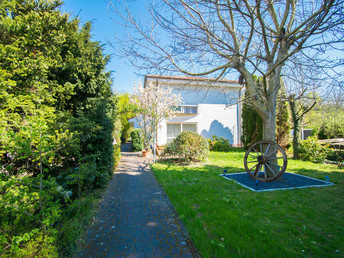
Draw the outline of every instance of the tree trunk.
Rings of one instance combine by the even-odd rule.
[[[294,159],[298,159],[299,157],[300,145],[300,124],[301,120],[297,113],[295,101],[295,98],[292,94],[289,98],[289,102],[292,118],[294,126],[293,135],[293,157]]]
[[[299,159],[300,145],[300,122],[297,118],[297,120],[293,120],[294,122],[293,139],[293,158],[295,159]]]
[[[249,76],[248,71],[243,71],[244,76],[246,80],[246,85],[251,95],[252,104],[262,119],[263,129],[263,140],[267,140],[275,142],[276,134],[276,107],[277,97],[278,91],[280,87],[280,73],[282,65],[275,72],[261,81]],[[275,148],[270,148],[266,154],[266,150],[260,150],[262,153],[267,155],[271,161],[277,164],[277,156]],[[269,166],[273,169],[271,169],[264,165],[264,169],[268,177],[273,177],[279,169],[278,167]],[[261,93],[256,90],[259,88],[265,89]],[[261,83],[260,87],[256,86]]]
[[[269,116],[262,118],[263,122],[263,140],[275,141],[276,120],[276,117],[275,112],[270,112]],[[264,165],[264,170],[265,170],[268,177],[273,177],[278,172],[279,168],[274,166],[270,165],[270,169],[269,167]],[[265,155],[270,156],[271,161],[277,164],[277,159],[274,162],[274,158],[277,158],[276,150],[275,148],[269,148],[268,153]],[[263,150],[264,154],[266,151],[264,148]],[[271,169],[273,170],[275,171],[271,171]]]
[[[269,115],[269,116],[262,118],[263,126],[263,140],[266,140],[275,141],[276,133],[276,116],[275,112],[271,112]]]

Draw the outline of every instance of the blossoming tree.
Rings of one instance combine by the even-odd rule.
[[[159,125],[162,121],[166,119],[168,120],[172,118],[174,113],[176,112],[173,107],[179,106],[182,102],[179,95],[173,94],[171,88],[164,88],[154,84],[149,84],[145,88],[140,84],[134,88],[134,96],[133,100],[138,107],[140,116],[137,118],[141,129],[141,134],[143,138],[144,147],[147,151],[152,143],[155,151],[155,143],[156,133]]]

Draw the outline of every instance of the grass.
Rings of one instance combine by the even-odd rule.
[[[80,201],[80,205],[78,199],[73,201],[64,212],[62,221],[58,230],[58,257],[76,257],[78,252],[79,252],[85,243],[85,239],[87,232],[88,228],[92,222],[92,218],[95,216],[100,201],[105,192],[106,188],[100,188],[102,189],[97,189],[92,192],[84,194]]]
[[[211,152],[209,159],[206,163],[187,166],[180,166],[166,162],[156,163],[153,167],[154,173],[170,199],[184,223],[191,237],[202,256],[207,257],[289,257],[293,256],[304,257],[344,257],[344,200],[344,172],[336,165],[326,165],[288,159],[288,167],[286,171],[324,180],[326,174],[335,185],[330,186],[267,192],[253,192],[233,182],[219,176],[225,168],[229,173],[244,172],[243,162],[244,151],[238,150],[227,153]]]

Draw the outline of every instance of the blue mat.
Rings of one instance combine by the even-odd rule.
[[[333,183],[305,176],[285,172],[282,177],[272,182],[262,182],[257,180],[253,180],[245,171],[244,173],[220,174],[225,178],[233,181],[253,191],[260,191],[258,192],[267,191],[282,190],[299,188],[314,187],[319,187],[333,185]]]

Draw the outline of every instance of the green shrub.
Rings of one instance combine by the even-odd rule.
[[[308,160],[317,163],[323,163],[329,153],[329,149],[327,145],[322,145],[316,137],[309,137],[305,140],[300,141],[300,158],[304,160]]]
[[[230,151],[231,149],[231,145],[227,139],[223,137],[212,135],[212,138],[210,139],[208,139],[209,147],[210,150],[213,151],[219,151],[223,152]]]
[[[140,130],[138,129],[136,129],[131,132],[131,138],[134,152],[135,151],[141,151],[143,147],[141,136]]]
[[[209,146],[208,142],[205,138],[198,134],[190,131],[186,131],[181,133],[169,144],[168,144],[163,153],[162,156],[172,156],[187,162],[194,161],[201,161],[207,159],[209,152]]]
[[[324,139],[343,138],[344,136],[344,112],[340,110],[337,110],[339,111],[327,114],[326,115],[326,119],[321,119],[321,124],[319,128],[317,128],[318,132],[318,135],[319,139]]]
[[[100,197],[104,194],[103,189],[99,189],[92,192],[89,192],[77,200],[75,200],[68,205],[64,211],[63,218],[57,227],[58,231],[58,237],[57,235],[58,245],[58,249],[59,257],[74,257],[73,254],[78,250],[79,239],[83,239],[83,235],[92,222],[92,218],[96,209]]]
[[[344,162],[344,150],[334,149],[329,149],[329,152],[326,158],[328,160],[336,162]]]
[[[114,145],[114,150],[113,154],[114,158],[114,169],[116,169],[119,163],[121,156],[121,151],[120,146],[121,145],[118,144]]]

